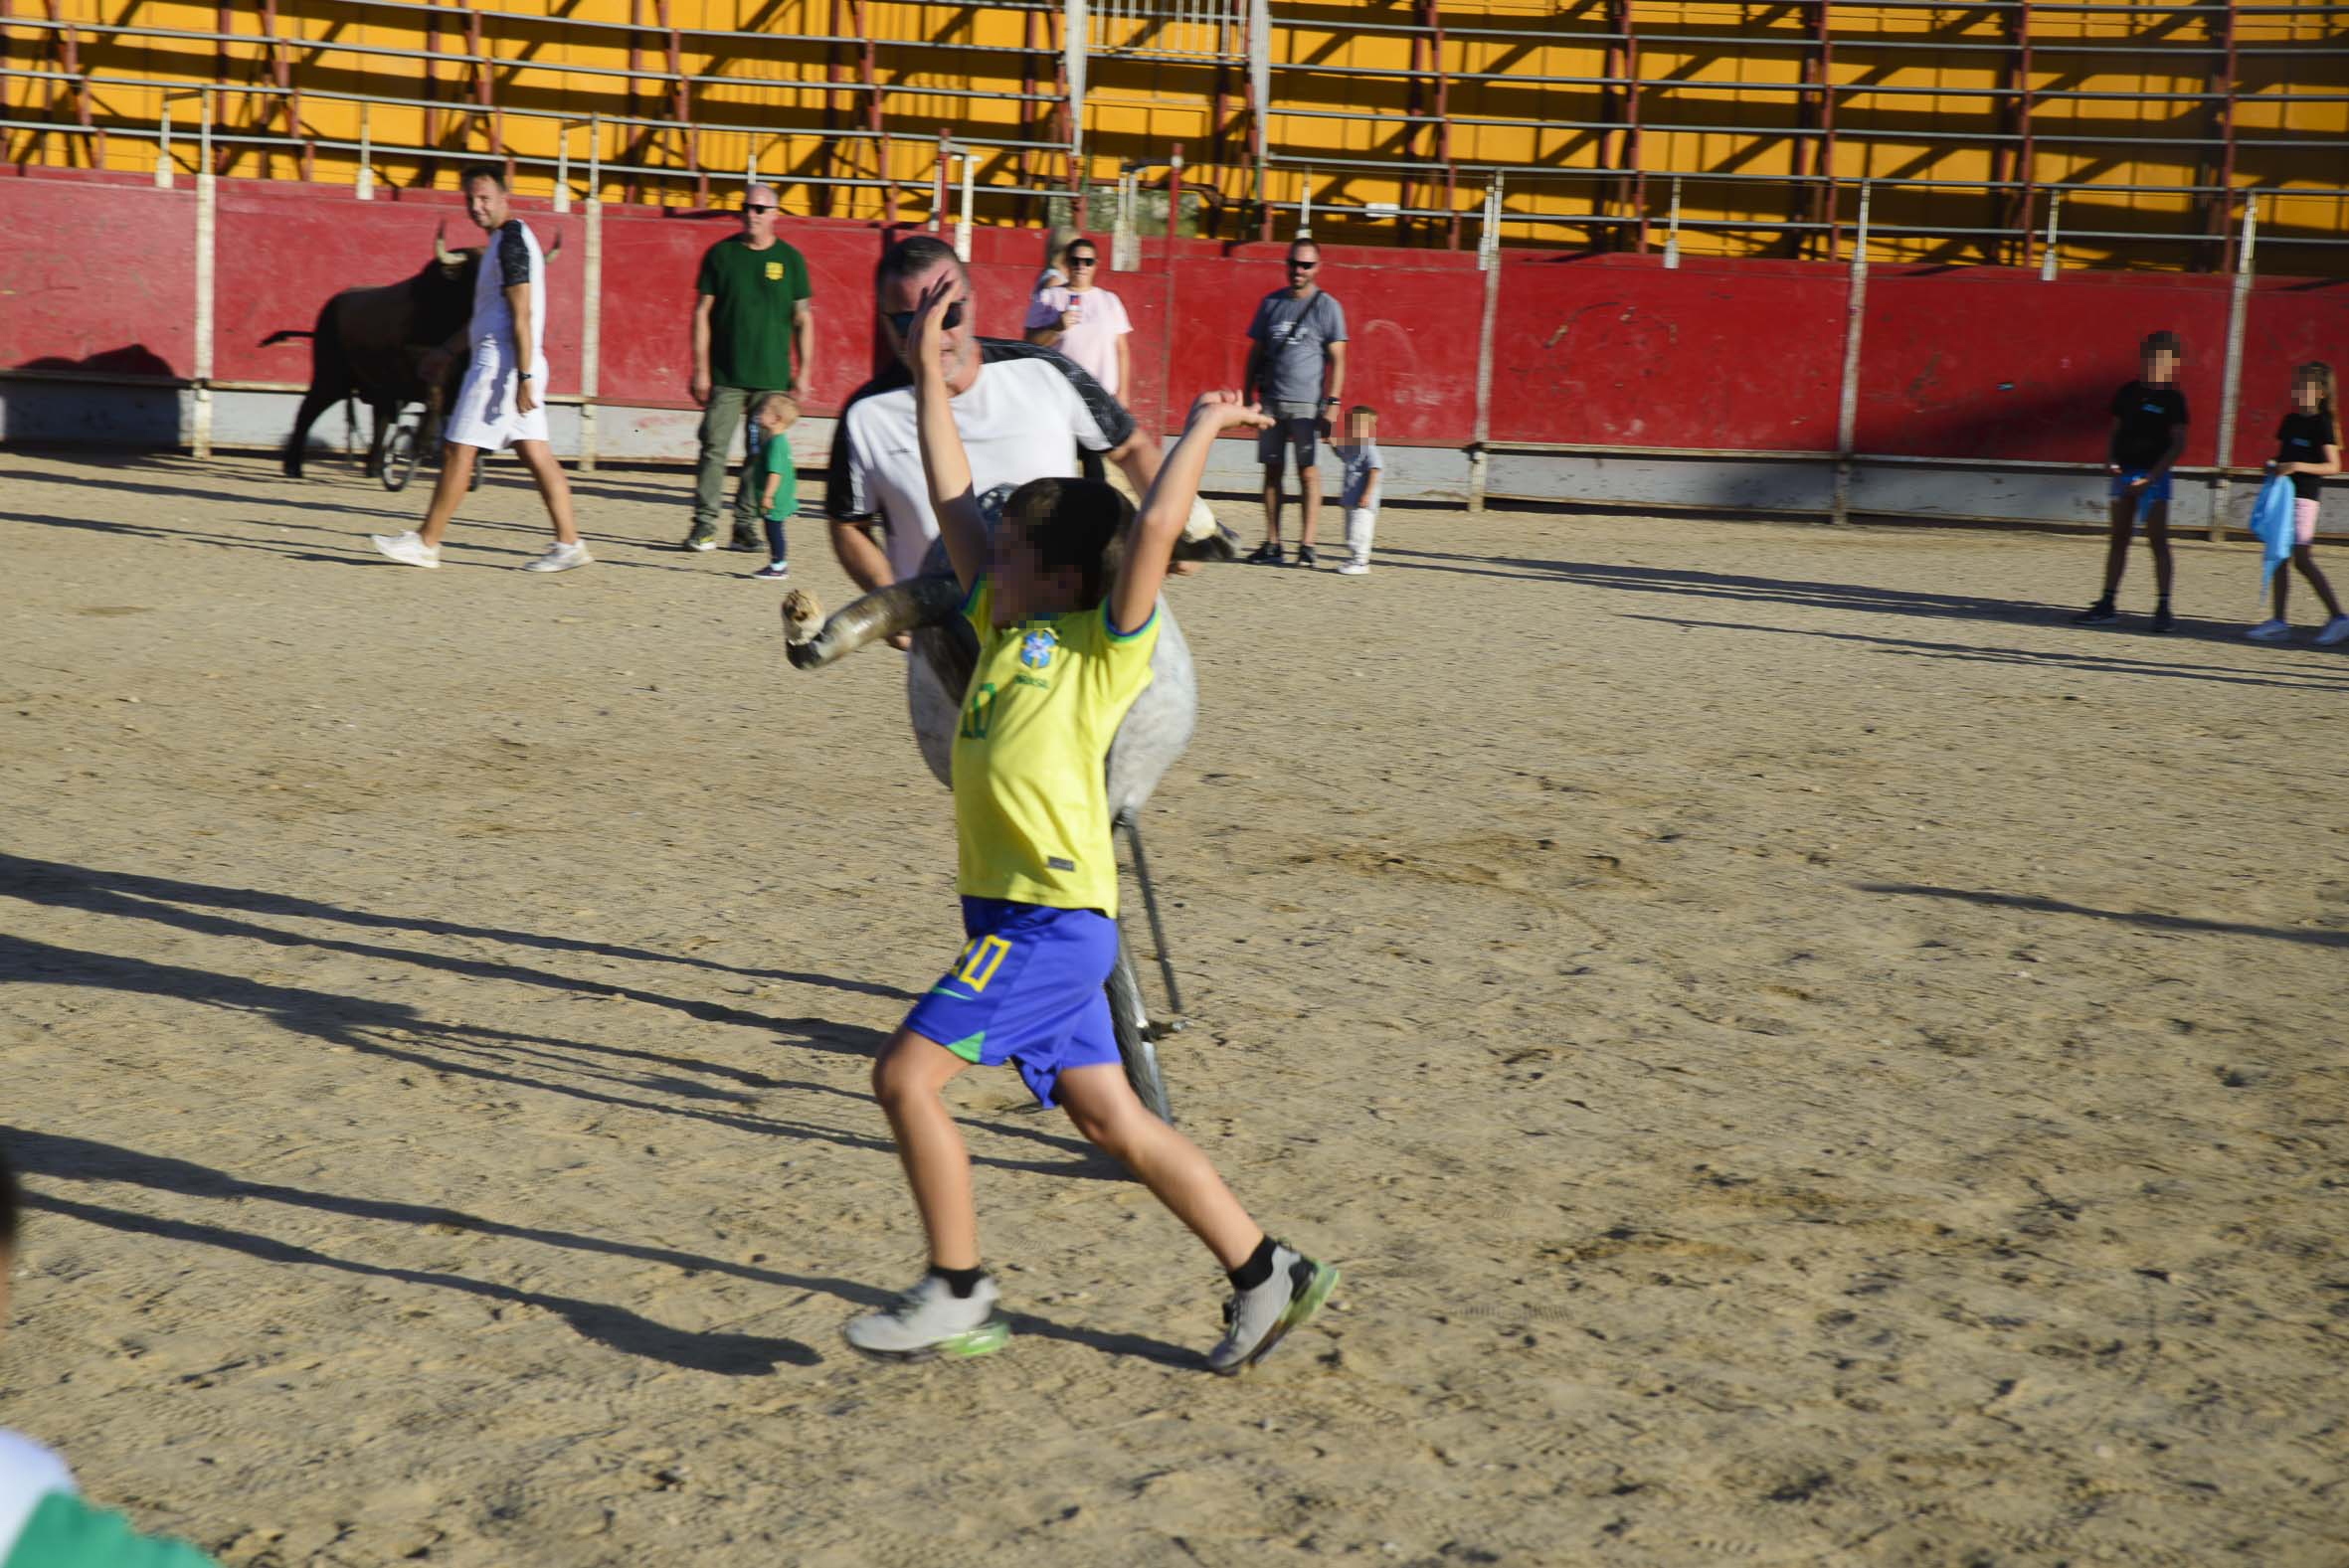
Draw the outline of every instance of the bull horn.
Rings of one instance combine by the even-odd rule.
[[[455,264],[460,259],[448,251],[445,245],[445,221],[437,227],[434,245],[435,261],[445,266]]]
[[[805,635],[805,622],[813,617],[813,604],[792,602],[804,596],[792,596],[782,609],[787,631],[787,655],[796,669],[817,669],[877,640],[950,619],[959,610],[966,597],[964,588],[952,577],[933,575],[904,580],[871,592],[831,615],[813,636]]]
[[[544,254],[544,260],[550,263],[560,253],[563,247],[563,236],[558,232]]]

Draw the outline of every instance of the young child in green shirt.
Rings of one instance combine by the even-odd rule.
[[[763,436],[757,456],[763,525],[770,558],[768,566],[748,575],[763,582],[788,579],[786,523],[797,509],[797,475],[793,454],[785,433],[798,421],[800,412],[796,400],[786,392],[767,393],[755,410],[754,421]]]

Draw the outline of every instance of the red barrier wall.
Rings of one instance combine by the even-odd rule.
[[[1494,442],[1738,450],[1833,451],[1848,293],[1846,269],[1824,263],[1701,261],[1667,271],[1654,257],[1504,257],[1498,279],[1489,436]],[[2186,338],[2191,465],[2212,460],[2231,279],[2185,274],[2070,273],[2051,283],[2012,269],[1913,266],[1871,270],[1855,446],[1864,453],[2094,462],[2102,453],[2110,391],[2133,373],[2136,342],[2159,326]],[[192,376],[196,195],[120,179],[0,176],[0,366]],[[320,304],[339,288],[407,278],[429,260],[438,224],[453,245],[479,239],[448,194],[398,193],[364,204],[338,189],[283,182],[223,181],[218,187],[215,378],[301,386],[308,380],[309,344],[259,345],[273,330],[310,328]],[[1347,308],[1351,340],[1346,398],[1380,407],[1382,438],[1394,444],[1466,445],[1474,439],[1475,378],[1486,277],[1469,254],[1332,249],[1322,280]],[[1282,247],[1145,240],[1141,269],[1107,274],[1136,324],[1129,405],[1146,428],[1169,430],[1197,390],[1238,385],[1255,301],[1282,282]],[[705,248],[737,230],[733,216],[605,209],[599,397],[610,403],[685,408],[694,271]],[[2259,279],[2251,295],[2234,462],[2267,456],[2294,362],[2326,358],[2349,373],[2349,281]],[[870,306],[870,271],[886,237],[868,225],[798,220],[785,233],[809,263],[818,331],[810,413],[829,414],[884,358]],[[545,245],[564,240],[552,268],[548,345],[555,393],[578,390],[586,256],[584,215],[514,204]],[[1042,246],[1034,232],[978,230],[972,271],[981,331],[1017,337]]]
[[[193,193],[132,186],[17,179],[0,186],[0,364],[11,368],[74,369],[182,378],[193,375],[196,207]]]
[[[2081,273],[2045,284],[2034,272],[1992,268],[1917,268],[1871,270],[1855,449],[1865,453],[2097,462],[2105,456],[2111,394],[2137,374],[2139,343],[2152,330],[2175,330],[2187,346],[2180,380],[2191,414],[2185,463],[2212,462],[2219,416],[2228,304],[2228,278]],[[2235,458],[2247,456],[2239,438]]]
[[[1847,283],[1839,268],[1791,263],[1687,263],[1675,270],[1639,258],[1504,259],[1495,327],[1490,426],[1491,440],[1600,445],[1833,451]]]

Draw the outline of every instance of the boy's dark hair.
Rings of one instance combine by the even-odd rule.
[[[0,1148],[0,1259],[14,1254],[19,1229],[20,1197],[14,1173],[7,1160],[4,1148]]]
[[[466,166],[460,171],[458,185],[460,192],[475,179],[485,179],[496,185],[502,192],[508,189],[505,170],[496,164],[477,163]]]
[[[1355,404],[1349,411],[1350,416],[1355,415],[1365,415],[1376,418],[1376,411],[1372,406],[1365,404]]]
[[[961,273],[963,266],[952,246],[937,238],[926,235],[915,235],[898,241],[885,252],[875,268],[874,283],[876,295],[893,282],[925,273],[942,263],[951,264]]]
[[[2185,350],[2181,339],[2176,332],[2164,330],[2149,334],[2143,341],[2141,351],[2145,353],[2166,351],[2183,358]]]
[[[1104,481],[1049,477],[1028,481],[1012,493],[1003,506],[1001,527],[1019,529],[1036,550],[1041,565],[1048,570],[1071,568],[1080,572],[1079,610],[1089,610],[1103,602],[1123,554],[1122,545],[1136,511],[1125,495]]]

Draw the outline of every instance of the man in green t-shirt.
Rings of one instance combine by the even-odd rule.
[[[748,418],[767,392],[803,393],[812,377],[813,330],[806,261],[796,250],[776,236],[779,200],[773,187],[753,186],[745,193],[744,232],[711,246],[700,264],[692,326],[693,371],[689,394],[703,408],[692,525],[683,547],[695,551],[713,550],[727,462],[736,431],[745,432],[747,452],[756,455],[758,435]],[[735,500],[731,549],[761,549],[755,462],[748,463]]]

